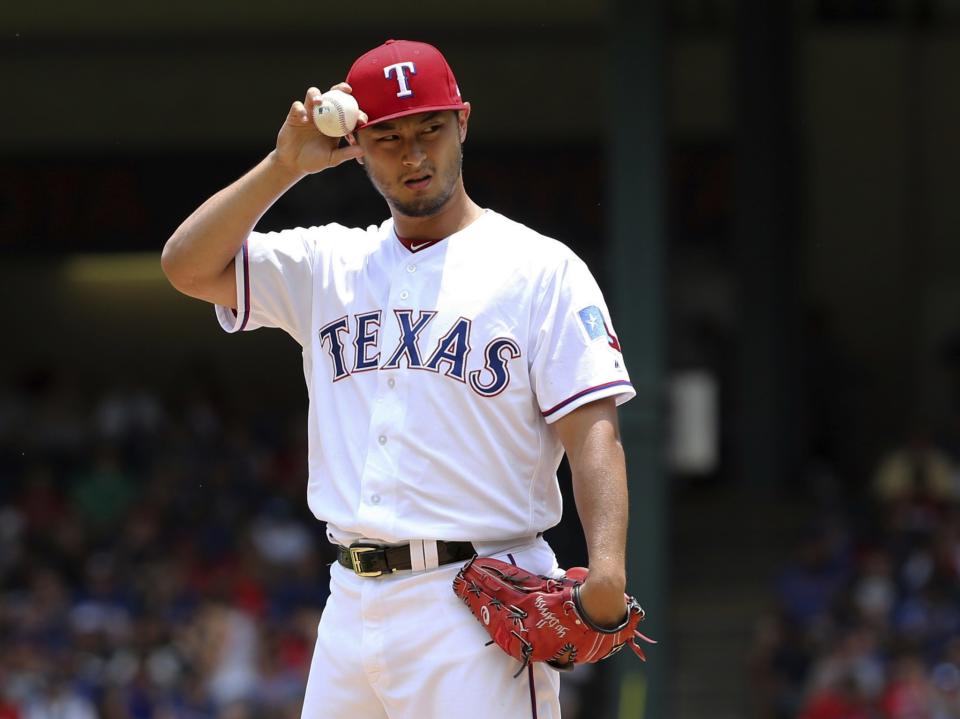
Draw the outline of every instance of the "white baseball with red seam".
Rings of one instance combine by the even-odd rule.
[[[321,104],[315,105],[313,113],[313,121],[320,132],[331,137],[342,137],[353,131],[356,126],[359,115],[359,107],[355,98],[348,93],[338,90],[331,90],[321,96]]]

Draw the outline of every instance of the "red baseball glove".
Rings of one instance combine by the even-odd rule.
[[[532,661],[545,661],[553,667],[563,670],[571,669],[577,664],[597,662],[617,652],[627,643],[641,660],[647,660],[639,641],[654,642],[635,629],[646,614],[634,598],[626,595],[627,617],[618,627],[606,628],[594,624],[580,607],[579,590],[589,571],[583,568],[571,568],[563,578],[555,579],[533,574],[521,568],[495,559],[475,557],[459,571],[453,583],[454,590],[484,627],[498,646],[522,663],[517,675]]]

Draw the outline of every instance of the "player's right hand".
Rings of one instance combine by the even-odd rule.
[[[290,170],[299,174],[312,174],[362,156],[364,151],[357,145],[346,145],[341,148],[341,138],[332,138],[320,133],[313,121],[314,108],[321,103],[322,94],[317,88],[312,87],[307,90],[304,100],[293,102],[283,125],[278,134],[275,156],[278,161]],[[331,87],[351,94],[352,88],[346,83],[339,83]],[[366,122],[367,116],[360,110],[359,124]]]

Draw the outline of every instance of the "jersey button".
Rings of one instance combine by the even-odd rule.
[[[379,494],[374,493],[376,494],[371,495],[370,500],[371,503],[375,505],[379,504],[381,499]]]
[[[378,441],[380,445],[385,445],[387,442],[387,437],[383,435],[378,436]]]
[[[405,290],[399,293],[399,296],[401,300],[406,300],[409,296],[409,292]]]
[[[417,268],[416,265],[411,264],[407,266],[407,270],[410,274],[411,273],[415,272]]]
[[[395,387],[397,381],[393,378],[389,378],[391,379],[388,379],[388,385],[391,389]]]

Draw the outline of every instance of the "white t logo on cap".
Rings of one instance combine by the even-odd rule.
[[[413,96],[413,92],[407,84],[408,76],[416,74],[416,69],[414,63],[410,61],[403,62],[391,65],[384,68],[384,78],[389,79],[395,72],[400,90],[397,94],[398,98]]]

